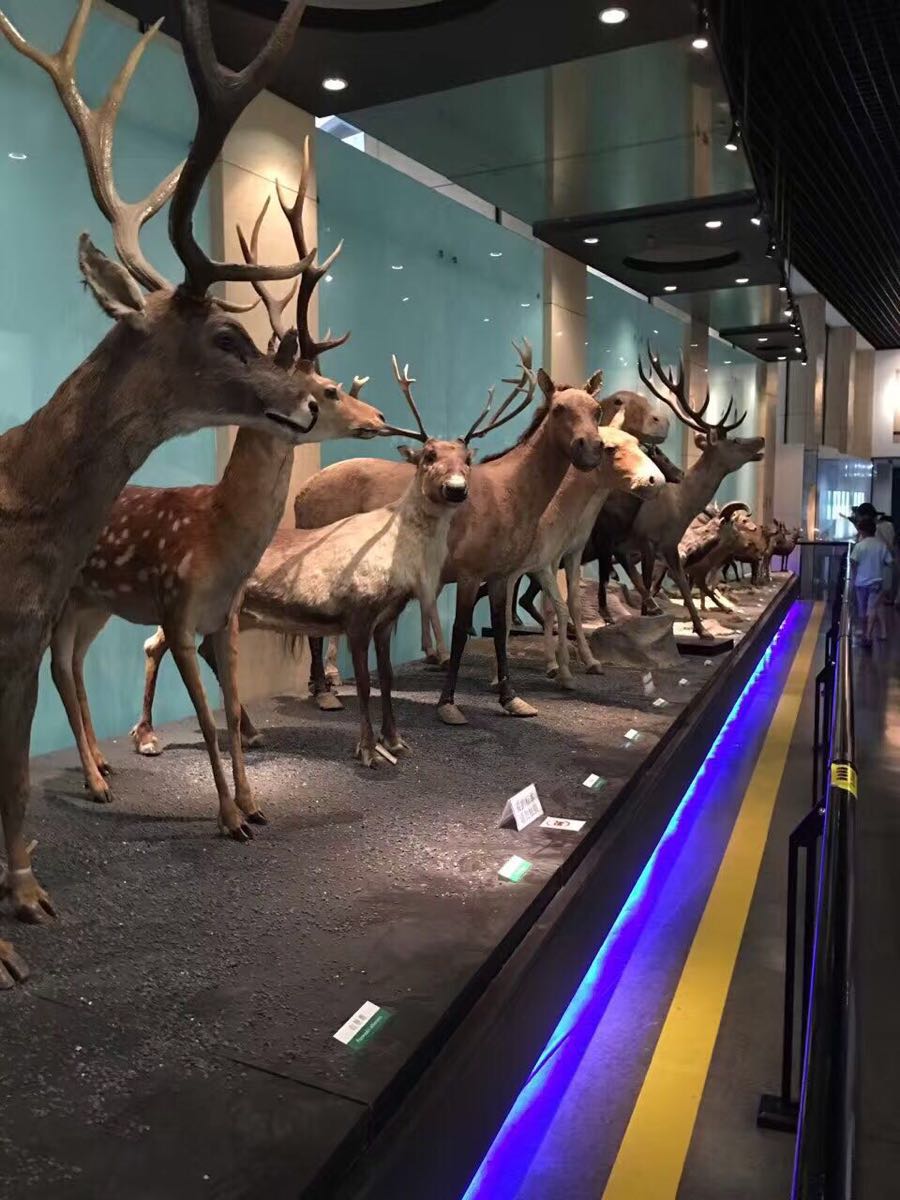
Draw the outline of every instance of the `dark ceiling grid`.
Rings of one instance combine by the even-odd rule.
[[[799,270],[877,350],[900,347],[900,222],[896,217],[900,183],[900,7],[895,0],[808,0],[794,5],[778,0],[711,0],[711,16],[734,110],[741,120],[743,135],[754,175],[783,249],[790,241],[791,259]]]

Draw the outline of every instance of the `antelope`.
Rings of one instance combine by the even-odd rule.
[[[51,672],[69,718],[91,797],[102,804],[114,800],[107,777],[111,773],[95,737],[83,676],[83,663],[90,646],[112,615],[140,624],[159,623],[159,631],[144,644],[147,659],[145,711],[151,708],[158,666],[170,648],[199,720],[219,797],[219,827],[237,841],[249,840],[252,825],[267,821],[252,795],[244,767],[242,739],[237,732],[237,610],[242,589],[280,522],[290,482],[294,444],[255,429],[240,429],[222,479],[217,485],[174,488],[127,487],[121,494],[53,633]],[[334,261],[341,247],[321,266],[313,266],[301,225],[310,164],[307,138],[296,202],[291,205],[279,187],[278,196],[304,269],[299,286],[295,329],[288,330],[283,312],[296,287],[279,300],[258,280],[254,285],[267,310],[272,330],[270,349],[277,363],[293,364],[296,342],[301,356],[293,376],[319,415],[314,428],[301,439],[304,443],[343,437],[372,438],[385,430],[383,415],[357,397],[364,380],[356,379],[350,394],[315,370],[320,355],[348,338],[314,340],[309,329],[309,306],[315,286]],[[209,636],[216,656],[229,726],[234,795],[232,800],[221,763],[214,719],[204,690],[196,657],[195,635]],[[153,727],[144,719],[131,731],[137,751],[148,756],[160,753]],[[246,262],[256,262],[259,232],[268,206],[268,197],[257,219],[249,246],[239,226],[238,233]]]
[[[650,595],[655,558],[660,554],[680,590],[697,636],[705,637],[706,633],[681,564],[679,544],[692,519],[710,503],[724,478],[747,463],[762,460],[765,438],[728,438],[746,419],[746,413],[729,424],[733,403],[732,399],[719,421],[712,423],[704,419],[710,400],[709,392],[698,410],[692,407],[685,393],[683,365],[677,380],[663,369],[658,358],[650,351],[650,361],[653,372],[674,399],[660,391],[639,362],[639,376],[655,397],[668,406],[680,420],[695,432],[695,443],[701,452],[699,459],[686,471],[680,483],[665,483],[653,499],[643,503],[634,518],[622,548],[629,576],[642,595],[642,612],[651,612],[655,606]],[[640,552],[643,578],[638,577],[630,561],[630,551]]]
[[[386,506],[348,516],[318,529],[279,530],[247,583],[240,614],[240,628],[276,631],[293,638],[346,634],[350,646],[360,713],[360,734],[355,753],[365,768],[378,766],[378,745],[392,757],[410,749],[398,732],[392,704],[391,630],[406,604],[415,597],[425,606],[434,603],[445,559],[452,518],[468,496],[471,466],[470,433],[463,439],[446,441],[428,436],[416,404],[407,368],[401,376],[396,358],[392,359],[395,375],[416,420],[416,431],[390,427],[394,434],[421,442],[421,450],[407,450],[407,461],[415,467],[401,497]],[[382,704],[382,731],[376,743],[369,710],[370,690],[367,647],[374,639]],[[216,669],[218,656],[205,647],[209,663]],[[244,714],[244,729],[253,730]]]
[[[3,890],[11,896],[14,913],[22,921],[43,922],[56,915],[53,903],[35,876],[24,830],[29,787],[29,740],[37,693],[39,664],[69,590],[124,483],[163,440],[209,425],[244,424],[295,440],[307,434],[315,417],[307,396],[287,373],[258,353],[238,323],[207,295],[213,282],[292,278],[302,269],[299,263],[277,267],[213,262],[192,236],[192,216],[202,187],[230,129],[246,105],[269,83],[291,45],[304,9],[303,0],[291,0],[264,47],[240,74],[224,70],[214,56],[207,7],[198,0],[181,0],[184,52],[198,104],[198,128],[186,161],[140,202],[124,203],[117,193],[111,169],[116,118],[131,77],[159,25],[152,26],[135,46],[98,109],[88,108],[75,85],[74,66],[90,10],[90,0],[81,0],[58,53],[48,54],[30,45],[2,12],[0,30],[8,43],[48,72],[81,141],[94,196],[112,228],[121,265],[99,252],[85,233],[79,241],[79,264],[85,283],[115,326],[30,420],[0,436],[0,643],[0,806],[8,861]],[[139,248],[139,229],[170,199],[170,240],[186,270],[184,283],[173,289],[151,265]],[[27,976],[27,967],[5,941],[0,944],[0,985],[7,986]]]

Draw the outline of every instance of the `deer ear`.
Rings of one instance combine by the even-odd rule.
[[[79,266],[85,282],[104,311],[115,320],[124,320],[134,327],[140,329],[144,327],[145,297],[139,286],[128,272],[118,263],[105,256],[93,243],[85,232],[79,237]]]
[[[554,384],[544,368],[539,368],[537,375],[537,380],[542,392],[549,402],[556,389]]]
[[[397,450],[401,457],[413,465],[418,465],[421,453],[421,450],[405,445],[398,445]]]
[[[603,380],[603,370],[596,370],[590,377],[585,384],[583,389],[589,394],[593,396],[600,390]]]
[[[274,364],[282,369],[287,370],[294,364],[299,350],[299,338],[296,329],[291,329],[284,336],[278,345],[274,355]]]
[[[706,449],[709,443],[709,441],[706,435],[701,433],[696,433],[694,440],[695,444],[701,451]]]

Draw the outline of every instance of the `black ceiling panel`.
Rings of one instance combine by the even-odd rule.
[[[719,52],[735,112],[739,116],[751,168],[782,246],[800,271],[876,349],[900,348],[900,11],[899,0],[712,0],[710,7]]]

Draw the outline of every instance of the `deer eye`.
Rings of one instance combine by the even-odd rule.
[[[332,386],[325,388],[324,394],[327,399],[332,400],[339,400],[339,392],[337,388]]]
[[[243,363],[247,363],[251,357],[258,357],[258,352],[248,337],[241,331],[229,327],[215,332],[214,343],[217,348],[238,358]]]

